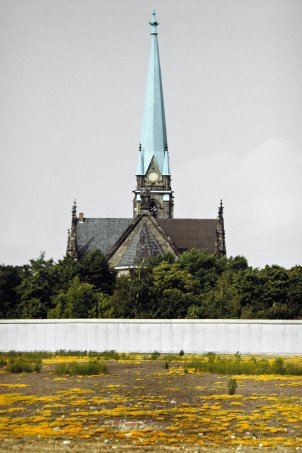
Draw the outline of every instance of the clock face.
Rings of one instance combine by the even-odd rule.
[[[151,182],[155,182],[157,181],[159,177],[157,173],[155,172],[151,172],[149,175],[149,179]]]

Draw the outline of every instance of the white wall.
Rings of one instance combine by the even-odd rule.
[[[0,351],[33,351],[38,350],[55,351],[60,349],[71,350],[91,350],[95,351],[114,350],[121,352],[171,352],[178,353],[181,349],[188,353],[216,352],[221,353],[245,353],[302,354],[302,321],[284,320],[177,320],[137,320],[97,319],[81,320],[0,320]]]

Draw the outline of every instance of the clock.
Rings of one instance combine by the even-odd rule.
[[[148,180],[149,178],[149,181],[153,183],[157,181],[159,177],[157,173],[155,172],[151,172],[149,175]]]

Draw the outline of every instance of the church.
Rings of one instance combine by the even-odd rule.
[[[140,265],[146,260],[159,254],[170,253],[176,257],[183,252],[193,248],[207,251],[219,257],[226,255],[225,233],[222,201],[218,209],[218,217],[214,219],[175,219],[173,215],[174,201],[171,179],[165,115],[157,32],[158,24],[154,10],[150,21],[151,31],[151,44],[141,137],[138,152],[138,157],[136,173],[136,184],[133,201],[133,218],[93,218],[85,217],[83,213],[77,214],[76,202],[73,206],[71,228],[68,232],[67,255],[79,260],[91,251],[99,250],[106,256],[110,264],[119,272],[125,272]]]

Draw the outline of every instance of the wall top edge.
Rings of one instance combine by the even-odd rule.
[[[302,320],[265,320],[261,319],[257,320],[241,319],[111,319],[105,319],[100,319],[8,319],[0,319],[0,324],[183,324],[187,325],[206,324],[243,324],[241,325],[249,324],[264,325],[262,324],[273,325],[275,324],[280,325],[302,325]]]

